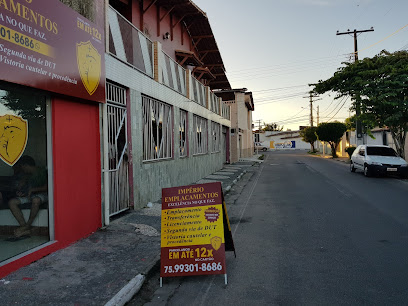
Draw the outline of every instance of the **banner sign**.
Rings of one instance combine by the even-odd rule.
[[[104,56],[105,50],[104,31],[102,26],[96,25],[57,0],[0,0],[0,80],[16,83],[53,92],[99,102],[105,102],[105,65]],[[98,19],[98,24],[102,24]]]
[[[232,236],[222,192],[221,182],[162,189],[161,249],[161,266],[160,277],[218,274],[226,274],[225,253],[227,240],[227,250],[235,250],[232,243]]]
[[[279,142],[271,141],[270,144],[271,149],[292,149],[296,148],[296,141],[287,141]]]

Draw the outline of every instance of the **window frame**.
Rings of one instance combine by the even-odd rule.
[[[219,123],[212,121],[211,124],[211,129],[212,147],[212,153],[217,153],[221,151],[220,147],[221,137],[221,127]]]
[[[200,155],[207,154],[208,152],[208,119],[205,118],[197,115],[193,115],[193,134],[194,134],[193,138],[194,140],[193,155]],[[200,131],[198,131],[198,128],[200,128]],[[201,134],[201,138],[200,140],[200,136]]]
[[[148,96],[142,95],[142,149],[143,151],[142,156],[143,162],[150,162],[173,159],[174,155],[173,148],[174,150],[173,127],[174,120],[173,117],[173,106],[171,105]],[[160,142],[160,146],[155,146],[153,130],[155,129],[157,141],[159,143],[160,134],[159,125],[156,125],[156,128],[153,127],[153,118],[160,123],[160,116],[163,115],[162,122],[162,132]],[[151,119],[147,122],[146,118],[150,118]],[[166,136],[165,143],[162,142]],[[161,108],[163,108],[163,113],[161,113]],[[164,123],[165,125],[165,129],[163,129]],[[148,110],[149,114],[146,114]],[[166,147],[162,147],[163,144]]]
[[[180,109],[179,112],[179,154],[180,158],[183,158],[188,157],[189,153],[189,149],[188,128],[188,113],[186,110]],[[182,144],[182,128],[184,128],[184,135],[185,139],[184,140],[184,144]],[[184,126],[183,124],[184,121]]]

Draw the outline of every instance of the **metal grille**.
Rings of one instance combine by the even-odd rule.
[[[117,214],[129,208],[130,201],[129,194],[128,148],[127,143],[127,121],[126,98],[126,90],[113,84],[107,83],[106,86],[107,97],[108,129],[108,144],[109,174],[109,208],[110,216]]]
[[[194,154],[204,154],[208,152],[208,129],[207,127],[208,123],[207,119],[194,115],[193,118],[193,131],[195,135],[194,136]]]
[[[167,86],[184,95],[186,94],[186,74],[185,69],[176,62],[169,56],[162,51],[163,60],[163,64],[164,63],[162,72],[163,76],[163,83]]]
[[[216,123],[217,122],[212,122],[211,125],[212,143],[212,152],[219,152],[220,150],[220,124]]]
[[[221,105],[222,107],[222,114],[221,114],[223,118],[230,120],[230,106],[226,104],[227,103],[223,101]]]
[[[219,100],[217,96],[212,92],[210,92],[209,99],[211,107],[211,111],[212,111],[217,114],[220,114],[219,105]]]
[[[192,82],[193,94],[192,100],[200,105],[204,107],[206,107],[205,96],[205,86],[195,78],[193,77],[191,78]]]
[[[179,128],[180,148],[180,157],[184,157],[187,156],[188,152],[187,147],[188,149],[187,140],[187,112],[183,110],[180,110],[180,117]]]
[[[108,11],[109,29],[109,52],[118,59],[134,67],[143,73],[153,78],[153,42],[149,39],[130,22],[114,9],[110,6]]]
[[[148,97],[143,97],[142,103],[143,105],[143,160],[145,161],[163,159],[172,158],[172,146],[173,142],[172,135],[172,111],[171,106]]]

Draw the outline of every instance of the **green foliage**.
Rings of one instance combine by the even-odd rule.
[[[275,123],[267,124],[264,123],[265,127],[261,130],[266,131],[281,131],[283,130],[283,126],[279,126],[279,125]]]
[[[317,127],[307,127],[303,129],[299,131],[299,133],[302,138],[302,140],[308,143],[310,143],[312,148],[312,152],[315,152],[314,144],[317,139],[317,137],[316,133]]]
[[[355,150],[357,148],[354,146],[350,146],[346,148],[345,147],[345,152],[348,153],[348,154],[351,159],[351,156]]]
[[[353,105],[354,110],[359,105],[361,105],[361,115],[359,119],[369,128],[375,126],[381,127],[386,126],[390,128],[397,150],[400,156],[404,156],[406,135],[408,131],[408,51],[399,51],[392,53],[383,51],[372,58],[368,58],[352,63],[344,63],[345,66],[340,68],[332,77],[325,81],[319,81],[315,86],[313,92],[321,94],[328,91],[333,91],[337,93],[336,99],[345,96],[349,96],[354,98]]]
[[[345,119],[345,124],[347,128],[348,131],[355,131],[356,123],[356,115],[354,115],[350,117]]]
[[[328,142],[331,148],[332,154],[333,157],[337,157],[336,150],[337,147],[343,135],[347,130],[347,126],[343,123],[337,122],[330,122],[328,123],[321,123],[317,128],[316,133],[318,137],[319,140]]]

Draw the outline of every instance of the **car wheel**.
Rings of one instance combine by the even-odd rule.
[[[371,176],[371,172],[367,166],[368,165],[364,165],[364,174],[366,177],[370,177]]]
[[[267,151],[267,148],[263,148],[262,151],[265,151],[263,152]]]
[[[351,172],[355,172],[356,171],[356,167],[355,169],[353,162],[351,160],[350,165],[350,170]]]

